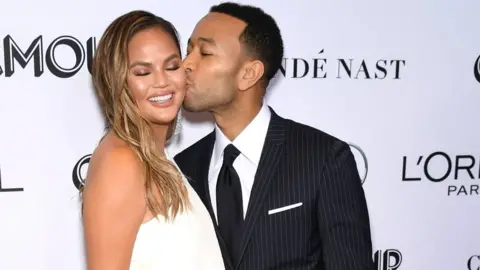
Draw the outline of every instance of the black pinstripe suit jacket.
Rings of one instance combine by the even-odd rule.
[[[268,269],[309,269],[332,270],[374,270],[369,217],[365,198],[355,161],[348,144],[314,128],[279,117],[271,108],[272,115],[259,165],[256,174],[245,222],[240,259],[238,265],[233,265],[226,254],[221,237],[217,234],[227,269],[263,270]],[[208,171],[216,134],[213,132],[175,156],[175,160],[203,201],[215,222],[210,200],[208,184]],[[271,214],[267,213],[271,210],[302,202],[302,206]]]

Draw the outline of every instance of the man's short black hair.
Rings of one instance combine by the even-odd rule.
[[[263,80],[264,78],[267,86],[269,82],[278,71],[281,66],[284,52],[283,42],[280,30],[275,21],[271,16],[265,13],[262,9],[248,5],[243,5],[236,3],[227,2],[211,7],[210,12],[222,13],[244,21],[247,25],[239,38],[241,42],[245,45],[246,49],[261,61],[264,65],[265,70]]]

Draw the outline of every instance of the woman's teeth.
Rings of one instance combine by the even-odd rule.
[[[167,95],[152,97],[153,98],[149,98],[149,101],[155,102],[162,103],[171,99],[173,95],[174,94],[167,94]]]

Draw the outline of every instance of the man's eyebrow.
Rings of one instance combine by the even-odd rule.
[[[213,38],[201,37],[197,38],[198,41],[203,42],[216,46],[216,44]],[[188,41],[188,45],[193,45],[193,42],[191,38],[189,38]]]

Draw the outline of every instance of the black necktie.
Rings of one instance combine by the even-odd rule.
[[[240,245],[242,235],[243,217],[243,203],[240,179],[233,166],[234,161],[241,152],[236,147],[230,144],[225,148],[224,153],[223,164],[219,173],[216,189],[217,207],[217,211],[219,230],[233,263],[236,263],[236,259]]]

